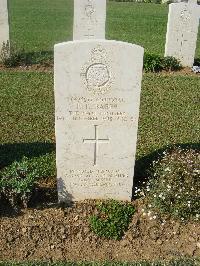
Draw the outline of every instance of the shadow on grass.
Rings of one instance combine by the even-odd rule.
[[[37,52],[30,52],[28,53],[22,52],[20,55],[22,59],[22,63],[25,63],[26,65],[39,64],[46,64],[48,65],[53,63],[53,51],[41,51]]]
[[[36,64],[40,64],[42,66],[50,66],[53,64],[53,60],[54,56],[53,55],[53,51],[40,51],[30,52],[26,52],[22,50],[13,50],[15,49],[11,50],[10,55],[7,59],[7,57],[3,60],[3,64],[6,68],[7,67],[28,66]]]
[[[163,152],[167,150],[172,150],[179,147],[185,150],[186,149],[193,149],[199,151],[200,151],[200,143],[188,143],[184,144],[177,144],[166,146],[161,149],[155,151],[137,160],[136,161],[135,168],[134,185],[133,187],[141,186],[141,183],[147,180],[148,179],[149,173],[148,173],[152,165],[153,161],[157,160],[162,157]]]
[[[45,154],[55,151],[55,144],[51,143],[48,143],[37,142],[33,143],[11,143],[13,144],[8,143],[4,144],[0,144],[0,169],[11,164],[15,161],[19,161],[25,156],[29,158],[38,157]]]

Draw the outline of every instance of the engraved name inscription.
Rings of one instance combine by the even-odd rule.
[[[57,116],[57,120],[63,120],[63,121],[67,119],[67,117],[74,121],[96,121],[100,122],[107,121],[114,122],[112,121],[127,122],[131,122],[136,123],[136,117],[132,116],[128,113],[125,111],[123,111],[123,106],[124,106],[126,102],[124,98],[111,97],[93,98],[81,97],[76,96],[72,97],[67,97],[67,102],[69,107],[67,116]]]

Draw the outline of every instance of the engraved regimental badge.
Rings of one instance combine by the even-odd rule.
[[[106,53],[105,49],[100,46],[98,46],[91,51],[91,58],[89,62],[88,62],[82,67],[81,72],[81,76],[84,84],[88,91],[94,94],[104,94],[110,90],[111,89],[112,79],[109,58]]]

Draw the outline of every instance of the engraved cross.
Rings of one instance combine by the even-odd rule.
[[[83,139],[83,143],[90,144],[94,144],[94,165],[97,165],[97,160],[98,152],[99,144],[107,144],[109,143],[109,139],[108,138],[106,139],[102,139],[98,137],[98,125],[94,125],[95,129],[95,135],[94,139]]]
[[[88,29],[88,33],[83,36],[86,37],[89,39],[91,38],[89,37],[94,37],[94,34],[90,34],[91,29]]]
[[[187,38],[185,41],[184,36],[184,34],[182,34],[181,38],[182,36],[181,41],[181,47],[180,51],[182,51],[182,50],[184,43],[188,41]]]

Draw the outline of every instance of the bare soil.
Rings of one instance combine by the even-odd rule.
[[[193,257],[200,256],[200,224],[193,222],[185,224],[175,221],[168,217],[165,224],[159,220],[152,220],[142,214],[143,203],[140,199],[133,202],[137,210],[133,217],[130,225],[122,240],[118,241],[99,238],[91,231],[88,220],[90,216],[96,212],[95,201],[87,201],[76,203],[70,207],[58,206],[56,196],[56,191],[55,182],[51,182],[50,186],[47,180],[40,187],[40,191],[37,195],[37,202],[32,203],[32,207],[17,214],[10,212],[6,207],[0,210],[0,260],[31,261],[35,260],[48,261],[61,261],[65,260],[70,261],[132,261],[145,259],[150,260],[164,260],[184,256],[189,256]]]

